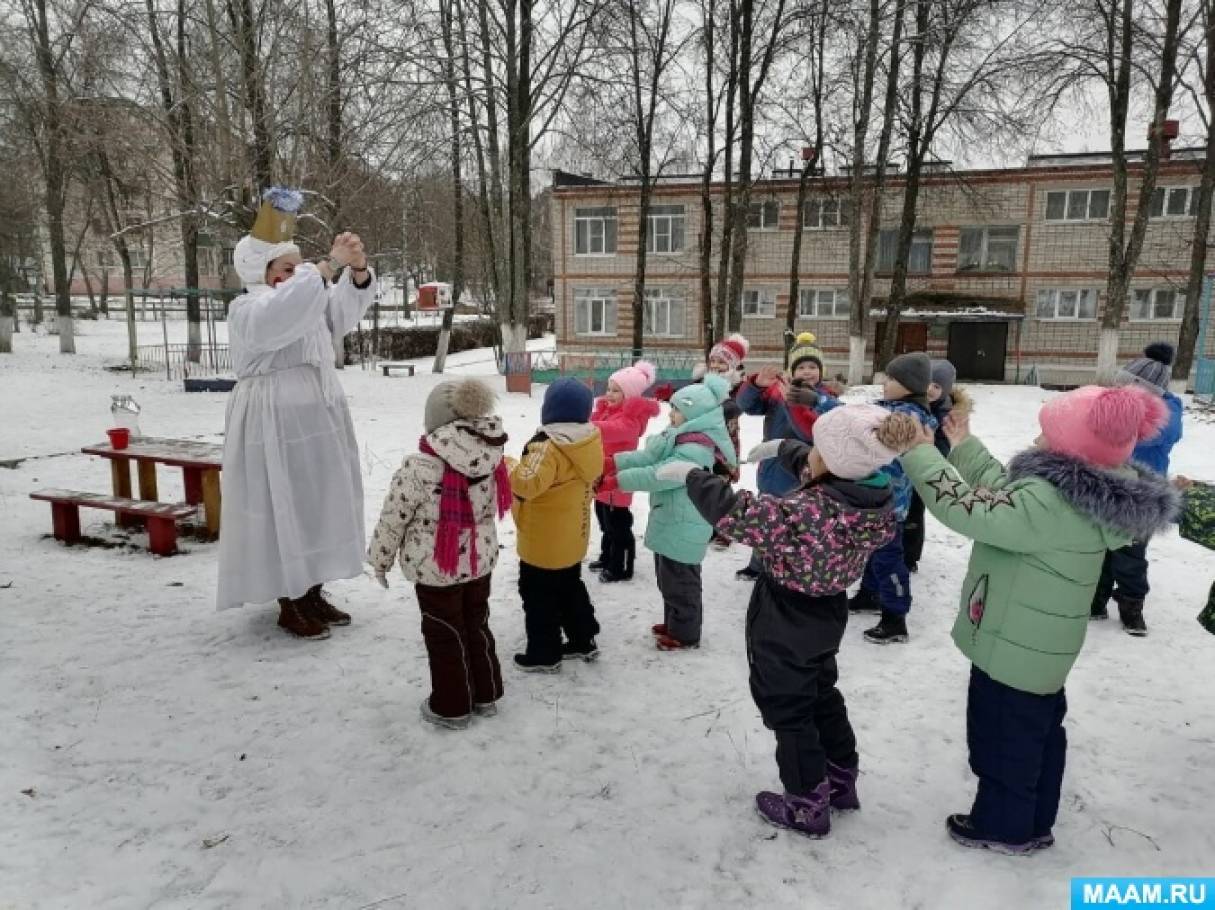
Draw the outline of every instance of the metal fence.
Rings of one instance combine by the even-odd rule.
[[[506,373],[518,373],[530,369],[533,381],[546,384],[562,376],[572,376],[596,383],[605,383],[612,373],[642,358],[653,363],[656,369],[656,381],[676,381],[689,379],[694,366],[703,359],[699,354],[664,351],[644,352],[641,358],[635,358],[630,351],[598,351],[590,352],[543,350],[530,352],[526,355],[505,355],[499,371]]]
[[[167,380],[217,376],[233,372],[229,346],[206,344],[194,347],[197,361],[191,359],[191,345],[187,344],[144,345],[138,348],[138,369],[164,373]]]
[[[1207,356],[1207,341],[1211,327],[1213,304],[1213,286],[1215,286],[1215,275],[1208,275],[1204,280],[1200,319],[1200,328],[1197,345],[1195,389],[1195,401],[1206,406],[1215,406],[1215,358]]]

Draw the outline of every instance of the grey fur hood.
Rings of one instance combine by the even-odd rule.
[[[1077,510],[1099,524],[1142,541],[1167,528],[1179,515],[1181,502],[1180,495],[1165,477],[1133,463],[1124,468],[1110,469],[1099,468],[1070,457],[1040,449],[1030,449],[1017,454],[1008,464],[1008,475],[1012,481],[1038,477],[1050,484]]]

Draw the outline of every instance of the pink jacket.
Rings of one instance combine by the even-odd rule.
[[[632,501],[632,494],[614,488],[615,484],[609,481],[609,477],[614,480],[616,472],[614,457],[617,453],[635,450],[646,430],[649,420],[659,414],[660,409],[656,400],[642,398],[628,398],[620,405],[614,407],[608,404],[606,398],[598,398],[590,420],[600,431],[605,455],[603,479],[608,489],[596,494],[596,500],[610,506],[629,507]]]

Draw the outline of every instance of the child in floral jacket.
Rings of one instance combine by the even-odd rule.
[[[700,514],[722,533],[753,549],[762,569],[751,596],[746,623],[751,692],[765,723],[777,735],[776,757],[784,793],[762,792],[757,797],[757,809],[767,821],[812,837],[822,837],[830,831],[830,809],[858,809],[856,741],[837,682],[836,654],[847,622],[846,588],[860,577],[869,554],[896,534],[890,480],[877,470],[917,435],[915,419],[866,404],[835,409],[818,420],[814,449],[796,440],[765,442],[750,454],[751,462],[778,454],[785,468],[806,482],[785,497],[734,490],[710,472],[675,463],[659,470],[660,477],[685,477],[688,495]]]

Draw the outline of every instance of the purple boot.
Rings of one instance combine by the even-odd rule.
[[[861,809],[856,787],[858,772],[858,767],[849,768],[827,761],[827,779],[830,785],[830,804],[833,809],[844,811]]]
[[[786,828],[812,838],[823,838],[830,832],[830,782],[825,778],[809,796],[798,796],[767,791],[760,792],[756,797],[757,811],[766,822],[775,826]]]

